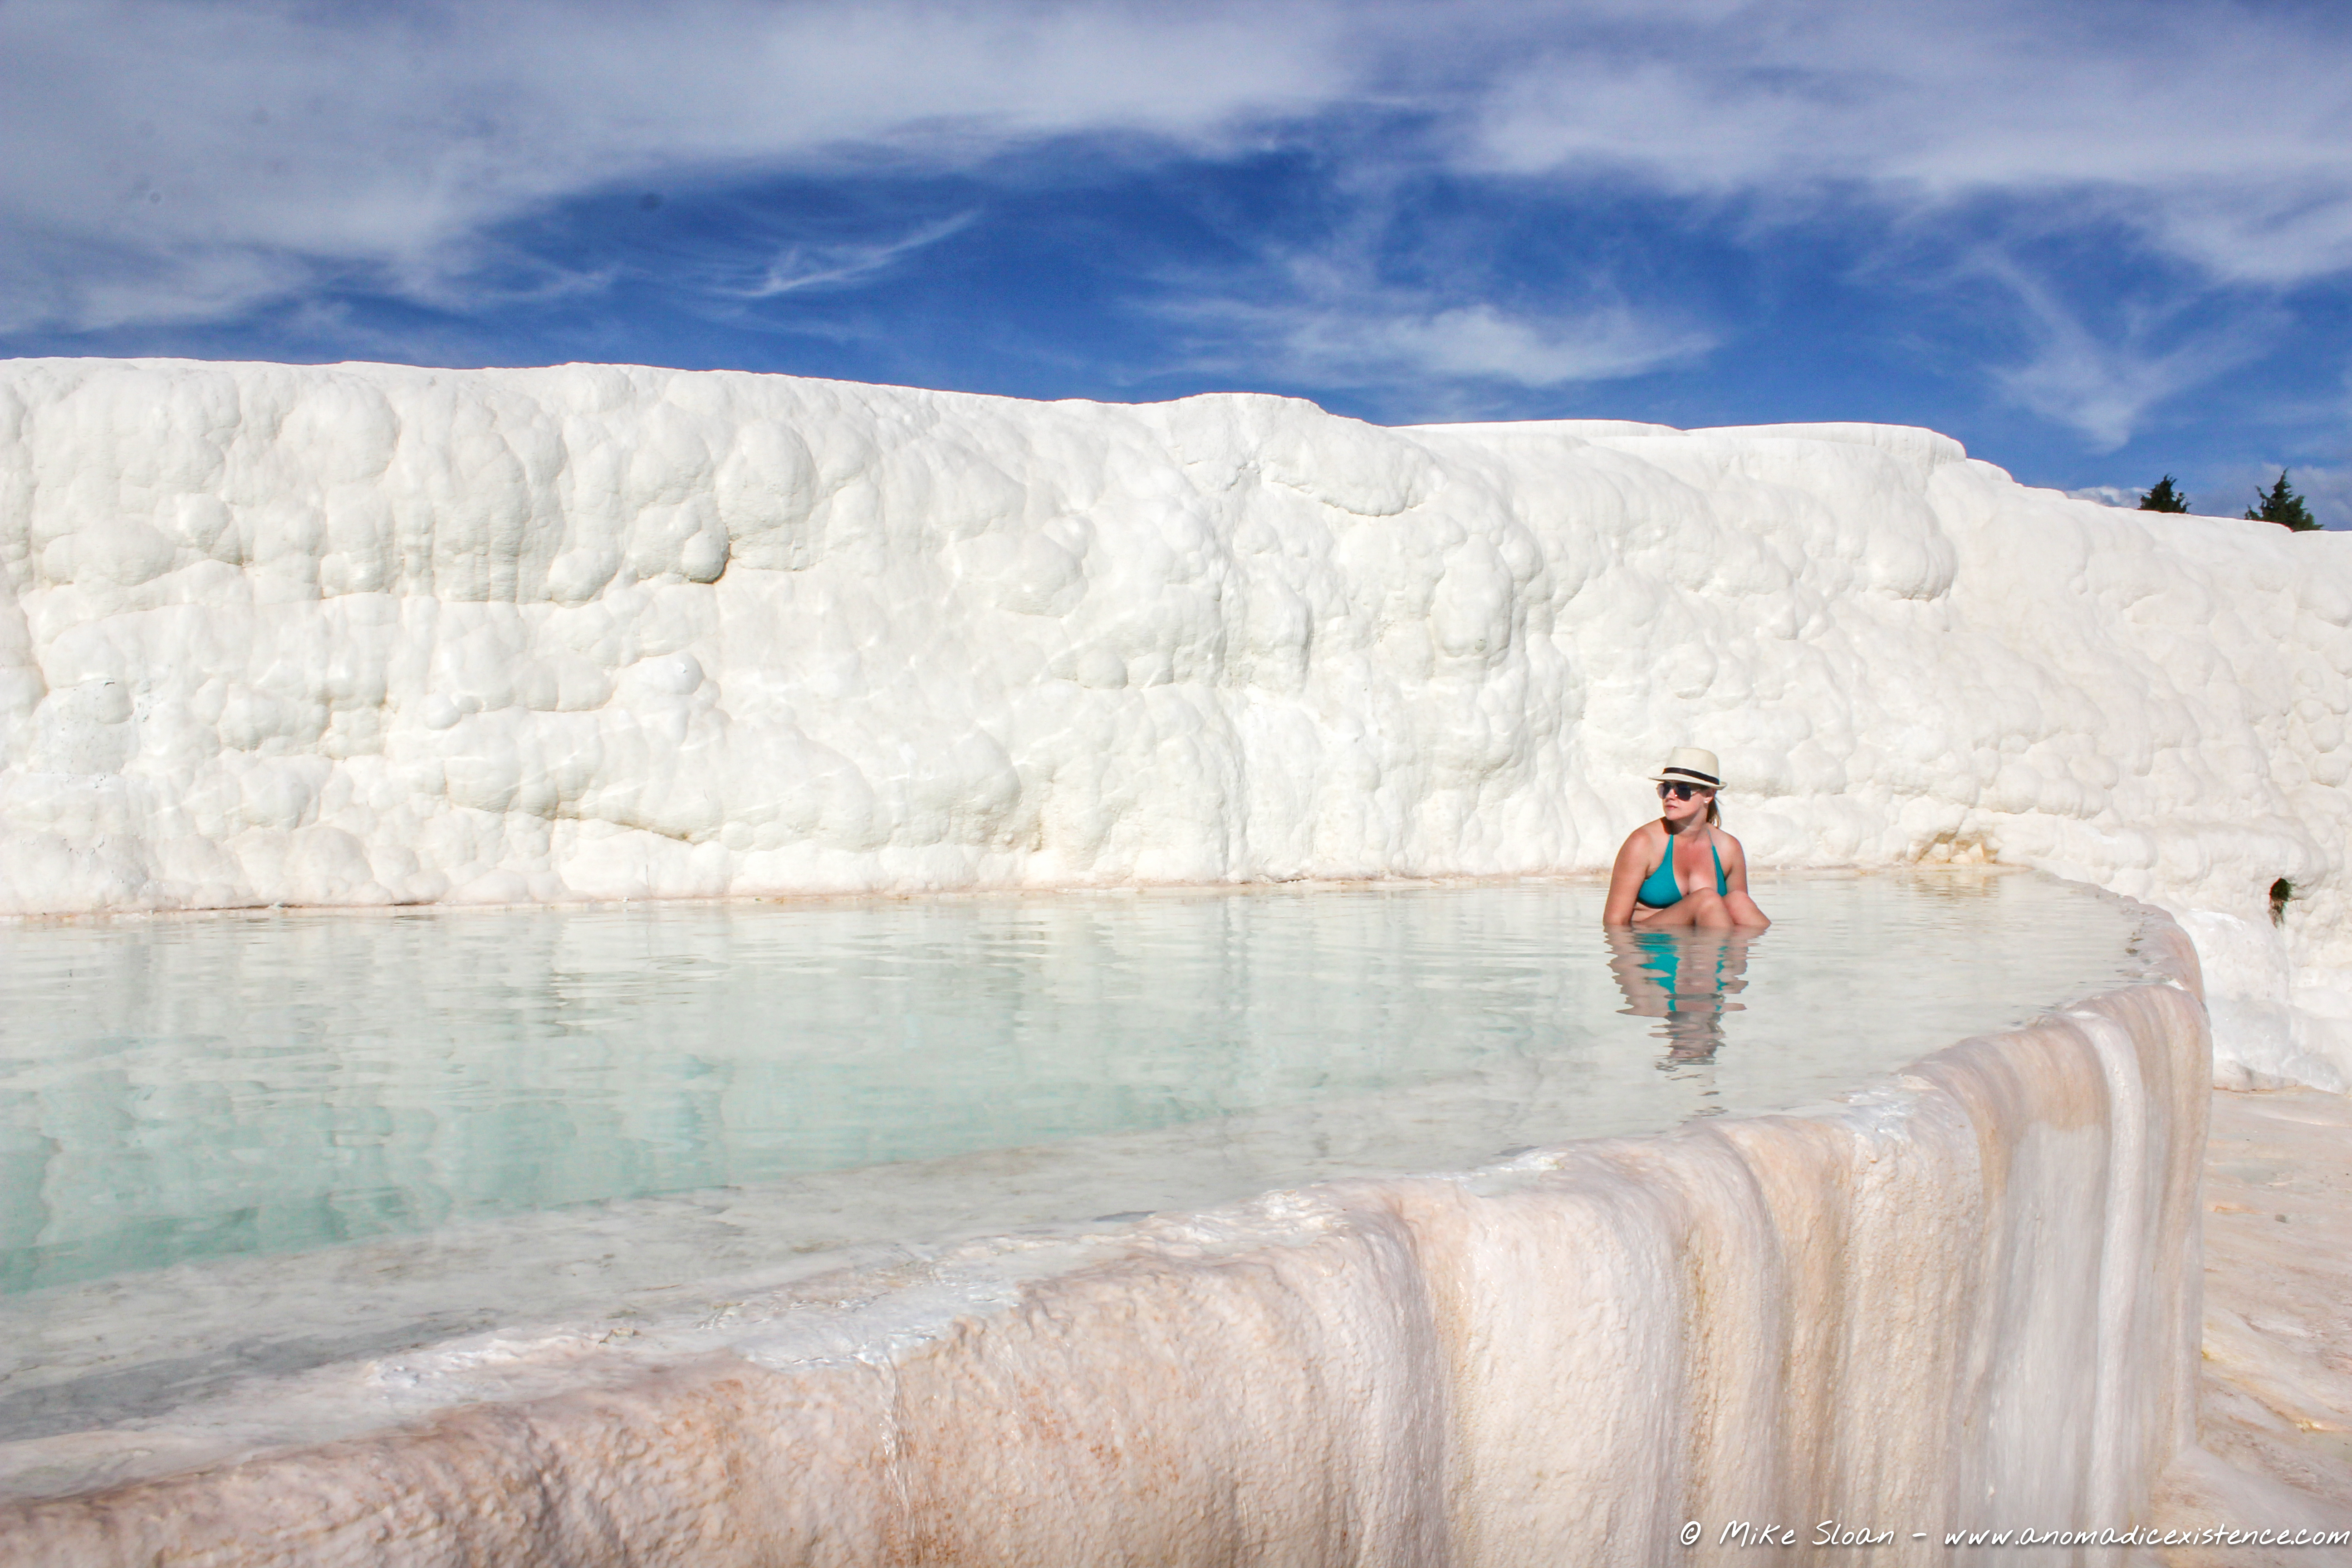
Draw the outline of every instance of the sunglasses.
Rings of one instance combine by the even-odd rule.
[[[1656,787],[1659,799],[1672,798],[1687,801],[1696,795],[1714,793],[1706,786],[1685,783],[1662,783]]]

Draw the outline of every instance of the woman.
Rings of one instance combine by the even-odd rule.
[[[1716,800],[1720,769],[1714,752],[1697,748],[1675,748],[1654,780],[1661,804],[1661,819],[1633,830],[1617,854],[1604,911],[1604,925],[1647,930],[1683,928],[1761,930],[1771,923],[1748,894],[1744,852],[1738,840],[1720,829]]]

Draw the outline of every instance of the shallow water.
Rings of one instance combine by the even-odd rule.
[[[1776,927],[1757,939],[1603,939],[1593,882],[1324,887],[481,911],[286,913],[24,923],[0,928],[0,1277],[16,1300],[0,1311],[0,1438],[169,1402],[215,1377],[380,1350],[530,1315],[590,1310],[709,1275],[999,1228],[1205,1205],[1332,1174],[1466,1166],[1511,1148],[1818,1100],[1954,1040],[2141,977],[2130,913],[2089,891],[2030,875],[1943,872],[1759,879]]]

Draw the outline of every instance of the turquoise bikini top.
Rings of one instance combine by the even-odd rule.
[[[1674,846],[1670,837],[1667,851],[1660,865],[1641,885],[1637,891],[1637,900],[1647,908],[1663,909],[1679,901],[1684,894],[1674,870]],[[1728,882],[1711,836],[1708,848],[1715,864],[1718,897],[1728,893]]]

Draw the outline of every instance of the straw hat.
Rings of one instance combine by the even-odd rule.
[[[1697,748],[1679,747],[1671,751],[1665,763],[1659,773],[1651,776],[1654,782],[1664,783],[1687,782],[1699,784],[1710,789],[1720,789],[1720,767],[1716,754],[1710,751]]]

